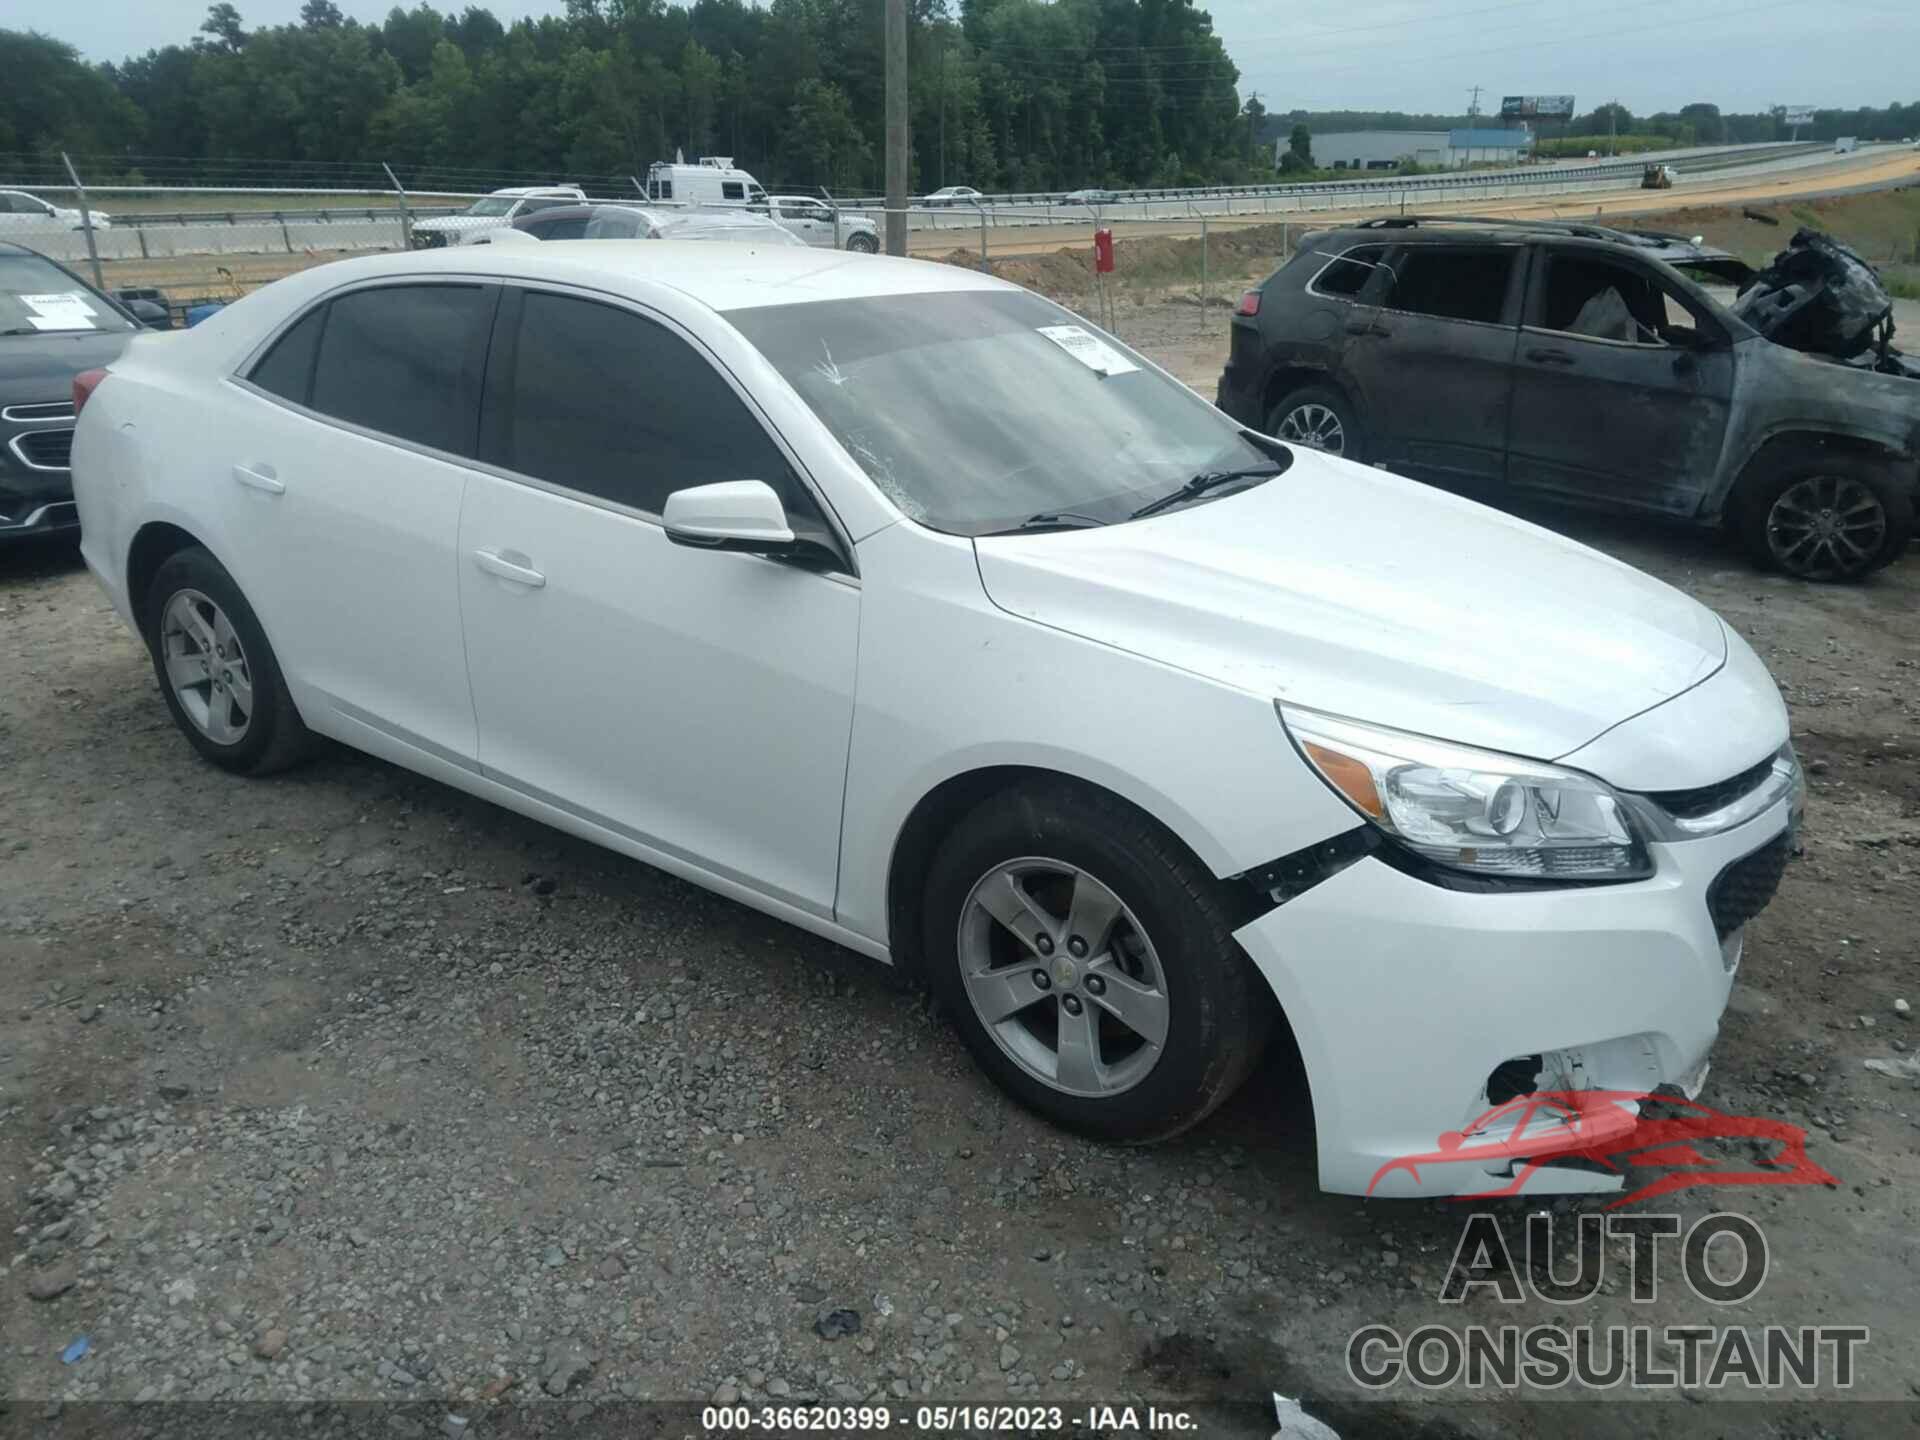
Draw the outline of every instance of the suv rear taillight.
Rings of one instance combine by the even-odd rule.
[[[74,413],[76,420],[93,393],[109,373],[106,369],[97,368],[81,372],[74,377],[72,384],[72,395]]]
[[[1261,292],[1255,289],[1244,292],[1233,312],[1238,316],[1253,317],[1260,313],[1261,297]]]

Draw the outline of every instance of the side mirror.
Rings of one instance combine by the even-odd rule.
[[[662,517],[668,540],[682,545],[774,555],[791,553],[798,544],[777,493],[764,481],[750,479],[707,484],[674,491],[667,498]]]

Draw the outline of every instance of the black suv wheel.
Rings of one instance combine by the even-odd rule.
[[[1351,460],[1363,460],[1364,438],[1350,402],[1339,392],[1329,387],[1311,386],[1288,393],[1268,414],[1266,432],[1276,438]]]
[[[1835,454],[1802,456],[1754,475],[1744,486],[1733,516],[1733,527],[1758,565],[1812,581],[1851,581],[1861,579],[1901,555],[1914,534],[1913,499],[1880,464],[1861,456]]]

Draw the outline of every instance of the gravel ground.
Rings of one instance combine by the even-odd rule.
[[[14,1227],[0,1302],[0,1390],[25,1414],[92,1399],[436,1400],[475,1417],[630,1400],[1262,1400],[1270,1389],[1304,1393],[1347,1434],[1880,1434],[1913,1418],[1890,1405],[1772,1406],[1454,1404],[1404,1387],[1358,1403],[1343,1378],[1345,1340],[1358,1324],[1555,1319],[1552,1307],[1442,1306],[1436,1298],[1464,1213],[1449,1204],[1363,1203],[1316,1191],[1308,1116],[1284,1054],[1198,1132],[1156,1149],[1106,1148],[1048,1129],[991,1090],[926,1003],[871,964],[728,902],[382,763],[337,748],[272,782],[239,781],[196,761],[170,725],[145,660],[69,549],[0,552],[0,1191]],[[1759,1296],[1722,1314],[1670,1283],[1656,1306],[1628,1306],[1617,1280],[1578,1319],[1700,1324],[1847,1322],[1872,1326],[1856,1396],[1891,1403],[1917,1395],[1916,1086],[1864,1070],[1864,1059],[1912,1057],[1920,1033],[1894,1002],[1920,999],[1920,742],[1915,741],[1920,555],[1860,589],[1766,579],[1697,537],[1554,520],[1713,604],[1750,638],[1784,684],[1812,781],[1805,854],[1755,925],[1705,1101],[1805,1126],[1839,1188],[1686,1193],[1676,1210],[1741,1209],[1767,1227],[1773,1271]],[[1193,306],[1161,306],[1123,315],[1122,332],[1204,386],[1221,354]],[[1272,1423],[1221,1410],[1208,1433],[1269,1434]],[[92,1352],[68,1366],[61,1351],[84,1335]]]

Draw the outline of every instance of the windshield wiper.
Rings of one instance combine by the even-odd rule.
[[[1094,517],[1071,511],[1048,512],[1035,513],[1014,526],[987,533],[991,535],[1003,535],[1039,531],[1101,527],[1107,523]]]
[[[1194,475],[1178,489],[1138,508],[1131,513],[1130,519],[1144,518],[1195,498],[1223,485],[1242,480],[1257,478],[1270,478],[1281,473],[1287,467],[1277,464],[1204,472]]]

